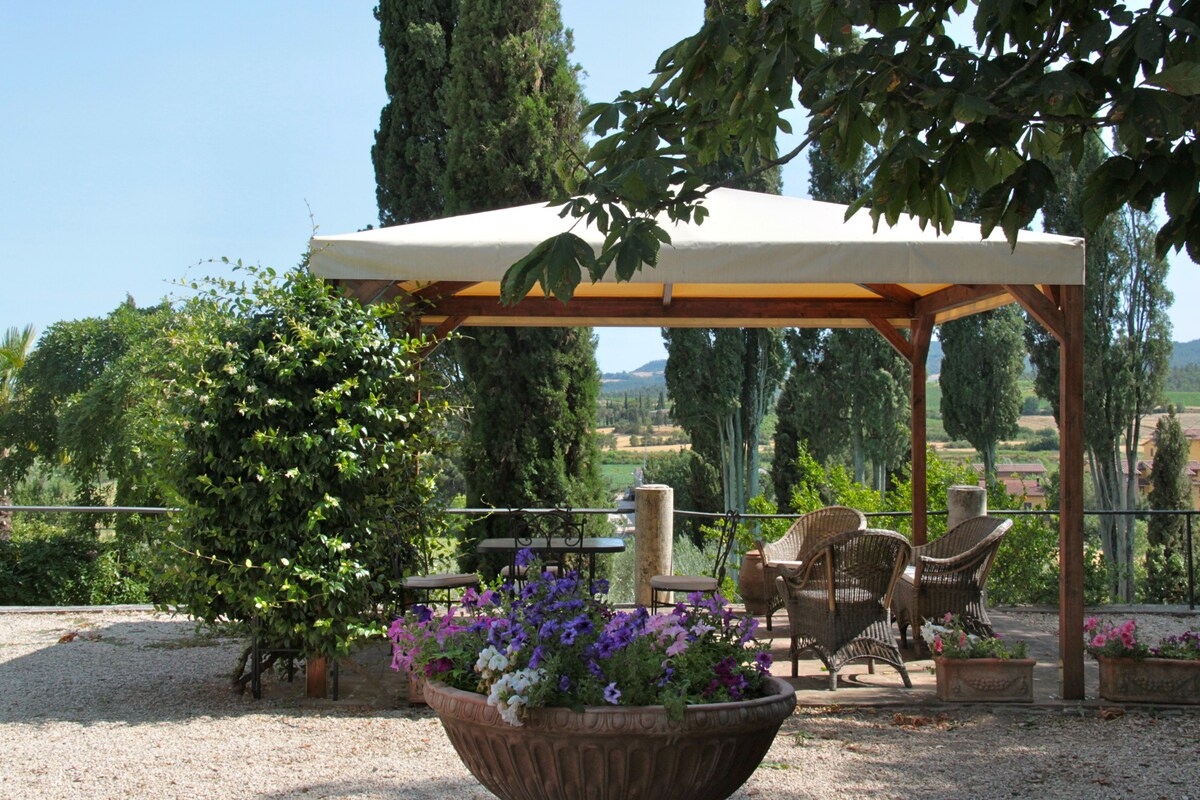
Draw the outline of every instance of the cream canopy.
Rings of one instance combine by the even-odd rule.
[[[1015,251],[998,231],[981,241],[979,225],[957,222],[950,234],[939,235],[910,218],[873,232],[870,216],[862,212],[845,221],[846,206],[803,199],[718,188],[703,203],[710,213],[701,225],[663,223],[673,242],[662,247],[658,267],[639,270],[629,282],[618,283],[611,273],[600,283],[581,282],[570,305],[535,294],[517,306],[498,306],[499,282],[507,268],[547,238],[571,230],[599,250],[604,235],[582,221],[560,218],[557,207],[535,204],[355,233],[313,237],[310,267],[316,274],[345,286],[363,301],[394,297],[402,291],[439,299],[424,317],[427,323],[440,324],[451,318],[468,325],[649,325],[717,327],[758,326],[866,326],[872,318],[907,328],[910,319],[932,311],[936,323],[1014,301],[1007,285],[1078,285],[1084,283],[1082,239],[1023,231]]]
[[[1060,341],[1060,650],[1063,698],[1084,698],[1083,623],[1083,313],[1084,245],[1082,239],[1024,232],[1013,250],[998,233],[983,241],[978,226],[957,222],[951,234],[941,236],[908,218],[874,232],[868,214],[844,220],[845,206],[720,188],[703,201],[710,214],[701,225],[665,225],[673,244],[663,245],[657,268],[644,268],[628,282],[581,283],[569,303],[535,293],[508,307],[499,302],[500,281],[508,268],[543,241],[570,229],[598,249],[602,234],[574,220],[560,218],[556,208],[538,204],[343,235],[313,237],[309,269],[365,303],[406,297],[420,302],[421,322],[436,326],[436,338],[462,325],[559,326],[624,325],[683,327],[853,326],[874,328],[911,364],[913,543],[926,541],[926,358],[934,324],[1016,301]]]

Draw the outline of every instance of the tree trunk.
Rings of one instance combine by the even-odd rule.
[[[1101,515],[1101,539],[1105,555],[1114,572],[1110,579],[1110,595],[1114,601],[1128,603],[1133,602],[1132,552],[1133,542],[1124,518],[1116,515]],[[1106,458],[1093,460],[1093,468],[1097,477],[1097,499],[1101,510],[1120,511],[1127,508],[1123,483],[1115,454],[1109,453]]]
[[[996,475],[997,449],[997,443],[993,441],[988,443],[983,449],[982,453],[984,464],[984,475],[988,481],[994,480]]]
[[[865,483],[865,459],[863,449],[862,432],[856,427],[852,434],[852,441],[854,468],[854,478],[857,483]]]

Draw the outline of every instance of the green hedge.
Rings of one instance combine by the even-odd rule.
[[[0,541],[0,605],[99,605],[119,603],[144,603],[150,601],[148,587],[114,541],[102,541],[96,535],[66,528],[42,521],[27,521],[15,525],[12,541]]]

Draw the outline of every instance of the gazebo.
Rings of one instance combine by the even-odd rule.
[[[923,544],[926,534],[926,356],[935,324],[1017,302],[1060,342],[1060,653],[1064,699],[1084,698],[1083,639],[1083,239],[1023,231],[1015,249],[997,231],[984,240],[978,225],[958,222],[951,233],[939,235],[910,218],[874,231],[866,213],[845,219],[846,206],[797,198],[718,188],[703,201],[710,214],[700,225],[663,223],[673,242],[662,247],[656,268],[643,267],[630,281],[583,282],[566,303],[536,291],[511,306],[500,303],[500,281],[506,270],[544,240],[571,229],[599,250],[604,235],[580,221],[560,217],[558,207],[536,204],[341,235],[313,237],[309,268],[364,304],[406,297],[419,301],[421,321],[442,337],[460,326],[825,327],[871,327],[911,364],[914,543]]]

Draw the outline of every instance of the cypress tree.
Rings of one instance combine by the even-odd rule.
[[[1184,518],[1178,515],[1152,515],[1148,524],[1147,538],[1145,599],[1149,602],[1167,603],[1184,601],[1186,597],[1186,576],[1183,558],[1185,551]],[[1149,497],[1151,507],[1156,510],[1187,510],[1191,508],[1191,486],[1186,470],[1190,445],[1172,406],[1165,417],[1160,417],[1155,430],[1156,447],[1150,479],[1152,486]]]
[[[938,329],[944,355],[939,381],[942,390],[941,411],[947,434],[953,438],[965,438],[981,454],[986,475],[991,480],[995,477],[996,448],[999,441],[1017,434],[1021,403],[1018,381],[1023,367],[1024,339],[1024,320],[1018,309],[1012,305],[944,323]]]
[[[577,120],[582,100],[575,67],[569,62],[571,39],[562,26],[557,2],[543,0],[459,0],[445,101],[447,127],[445,197],[447,214],[474,212],[563,197],[570,188],[570,171],[558,166],[583,144]],[[593,429],[600,383],[591,329],[475,328],[458,343],[459,362],[472,408],[464,460],[468,505],[560,505],[582,507],[599,503],[602,493]]]
[[[381,0],[374,13],[380,24],[380,44],[384,51],[386,64],[385,85],[388,102],[383,108],[371,155],[376,177],[376,190],[380,223],[386,226],[442,217],[444,205],[443,188],[446,165],[446,124],[443,106],[444,85],[448,76],[454,19],[453,0]]]

